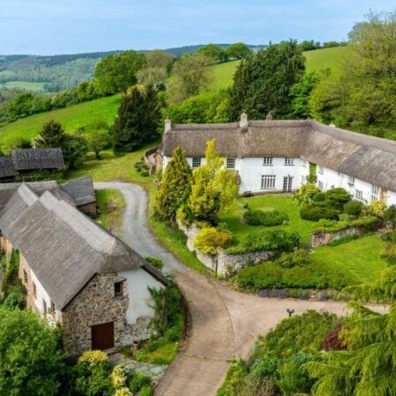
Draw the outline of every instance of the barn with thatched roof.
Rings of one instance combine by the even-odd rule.
[[[16,176],[30,173],[38,170],[57,171],[62,170],[65,166],[62,152],[60,148],[46,148],[42,149],[18,149],[12,150],[9,156],[0,157],[0,182],[8,182],[14,180]]]
[[[139,340],[146,339],[151,335],[150,323],[154,314],[149,288],[160,288],[167,284],[167,279],[127,245],[82,213],[65,199],[61,189],[52,184],[44,193],[41,186],[21,184],[14,191],[0,211],[0,244],[8,255],[14,248],[20,252],[19,276],[27,291],[27,304],[54,325],[59,322],[63,329],[63,344],[65,349],[74,356],[88,349],[118,349]]]
[[[396,203],[396,142],[325,125],[312,120],[275,120],[249,121],[246,114],[242,114],[240,122],[221,124],[197,124],[173,125],[167,120],[160,150],[165,168],[175,148],[179,146],[185,151],[188,161],[193,168],[200,166],[204,161],[206,145],[209,140],[215,139],[217,151],[225,158],[225,166],[239,174],[240,182],[240,193],[290,192],[297,189],[308,180],[311,171],[315,168],[316,184],[322,191],[335,187],[342,187],[351,193],[354,198],[367,203],[377,199],[383,199],[388,205]]]

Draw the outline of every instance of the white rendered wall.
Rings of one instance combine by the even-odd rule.
[[[148,288],[159,288],[164,287],[163,284],[158,281],[152,276],[141,268],[131,270],[118,273],[126,279],[126,291],[129,297],[129,304],[127,312],[127,324],[134,324],[138,318],[148,316],[154,316],[153,300],[149,291]]]
[[[47,313],[49,312],[48,311],[51,307],[51,300],[48,294],[32,270],[30,268],[30,272],[31,280],[36,286],[36,299],[33,295],[33,300],[36,308],[41,315],[44,315],[44,311],[43,300],[46,302],[47,308]],[[56,309],[56,316],[55,314],[56,321],[60,321],[61,317],[61,312]],[[32,288],[33,290],[33,285]]]

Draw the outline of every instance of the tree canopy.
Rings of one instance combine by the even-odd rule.
[[[262,119],[270,112],[274,117],[287,118],[292,112],[290,91],[293,85],[300,82],[305,71],[304,60],[301,49],[298,46],[296,41],[288,41],[275,45],[271,45],[267,48],[261,50],[256,54],[250,56],[241,62],[234,76],[234,84],[231,90],[230,109],[230,116],[232,120],[237,120],[242,111],[246,111],[249,115],[251,119]]]
[[[235,43],[231,45],[226,49],[226,53],[229,58],[236,59],[243,59],[248,57],[252,52],[250,48],[245,44],[240,42],[241,43]]]
[[[145,64],[145,58],[143,54],[140,54],[132,50],[128,50],[121,53],[108,56],[102,59],[96,66],[94,74],[96,87],[103,94],[113,94],[119,92],[125,92],[137,82],[136,74]]]

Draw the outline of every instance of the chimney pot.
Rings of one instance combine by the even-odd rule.
[[[246,130],[248,129],[248,117],[246,113],[247,112],[242,112],[240,119],[240,128],[245,131]]]
[[[168,117],[165,121],[165,133],[170,131],[172,128],[172,124],[170,119]]]

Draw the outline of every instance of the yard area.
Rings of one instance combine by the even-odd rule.
[[[376,271],[384,270],[387,264],[385,260],[380,257],[382,251],[386,243],[377,235],[371,235],[361,238],[336,246],[323,246],[314,250],[312,256],[313,261],[336,272],[344,274],[349,279],[355,279],[357,283],[372,280],[375,276]]]
[[[256,232],[267,229],[286,228],[297,232],[300,234],[302,242],[305,244],[309,243],[313,230],[317,227],[317,223],[301,219],[299,213],[299,207],[293,200],[292,195],[280,194],[270,194],[246,198],[238,198],[235,203],[228,213],[223,214],[220,218],[220,222],[225,224],[228,229],[230,230],[237,241],[243,240],[247,234]],[[277,210],[286,213],[289,217],[289,224],[275,227],[257,226],[248,225],[242,221],[243,215],[246,210],[242,207],[246,204],[251,208],[261,210]]]

